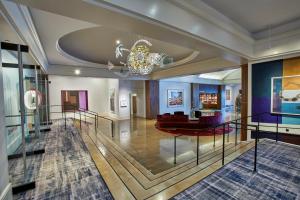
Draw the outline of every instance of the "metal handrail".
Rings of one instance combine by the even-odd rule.
[[[265,126],[260,124],[260,117],[263,115],[268,114],[273,115],[277,117],[276,124],[276,126],[266,126],[267,127],[276,127],[276,142],[278,142],[278,136],[279,132],[278,129],[281,128],[285,128],[283,127],[279,127],[279,123],[278,116],[293,116],[295,115],[285,114],[279,114],[275,113],[263,112],[264,113],[259,113],[257,114],[244,117],[242,117],[215,125],[208,127],[198,129],[196,128],[197,129],[174,128],[171,130],[209,130],[213,129],[214,139],[214,147],[215,145],[215,129],[219,127],[223,127],[223,135],[222,156],[222,165],[224,165],[225,159],[225,136],[226,124],[229,128],[230,124],[234,124],[235,126],[235,145],[237,145],[237,133],[238,129],[242,130],[249,130],[254,131],[255,135],[254,136],[255,141],[254,162],[254,171],[258,170],[257,169],[257,149],[258,139],[260,138],[259,134],[261,131],[266,132],[270,132],[274,133],[274,131],[268,131],[260,130],[260,126]],[[257,125],[255,124],[241,123],[237,122],[243,119],[248,119],[250,116],[253,120],[253,118],[258,116]],[[199,163],[199,134],[194,134],[196,135],[189,135],[192,137],[197,137],[197,166]],[[174,164],[176,164],[176,138],[181,136],[184,134],[176,134],[174,137]],[[286,127],[287,128],[296,129],[300,129],[300,128]],[[248,127],[251,127],[256,129],[248,129]],[[238,125],[242,125],[239,128]],[[228,134],[228,140],[229,138],[229,132]]]
[[[79,108],[79,111],[90,113],[89,112],[92,114],[96,115],[96,116],[110,121],[113,122],[113,120],[106,117],[100,115],[96,112],[92,111]]]
[[[111,134],[113,138],[114,136],[114,121],[111,119],[107,118],[103,116],[97,115],[99,114],[93,111],[82,109],[79,108],[79,112],[82,112],[90,114],[95,116],[95,130],[97,130],[98,124],[98,118],[102,118],[110,121],[111,123]],[[81,127],[81,119],[80,121],[80,129]],[[93,114],[94,113],[96,114]]]
[[[111,123],[111,130],[112,137],[114,137],[114,133],[113,135],[114,129],[114,121],[110,119],[103,116],[98,115],[96,112],[80,108],[77,109],[76,110],[74,105],[68,105],[69,107],[73,107],[74,119],[75,121],[75,115],[78,114],[79,114],[80,128],[80,129],[82,128],[81,123],[81,117],[82,113],[85,118],[84,120],[86,124],[86,117],[90,118],[95,119],[95,130],[97,133],[98,123],[98,118],[102,118],[110,121]],[[66,114],[68,111],[65,111],[63,108],[64,105],[51,105],[48,107],[61,107],[61,112],[49,112],[50,114],[53,113],[61,113],[63,118],[65,119],[65,130],[66,128]],[[72,112],[72,110],[71,110],[68,112]]]

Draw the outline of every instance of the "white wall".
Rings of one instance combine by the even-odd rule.
[[[131,92],[136,94],[137,107],[137,111],[136,116],[141,117],[146,117],[146,106],[145,89],[145,81],[132,81],[133,84],[132,85]]]
[[[190,114],[191,106],[191,85],[190,83],[176,82],[164,81],[160,81],[159,86],[159,112],[160,114],[167,113],[174,113],[174,111],[184,111],[186,115],[187,114],[189,115]],[[168,107],[167,102],[167,98],[168,94],[167,94],[169,89],[179,89],[184,91],[184,100],[183,104],[185,104],[181,107],[174,107],[172,108]]]
[[[49,85],[49,97],[50,105],[61,105],[61,90],[88,90],[88,104],[89,110],[97,112],[103,115],[107,115],[110,117],[118,119],[129,119],[131,111],[130,105],[131,101],[131,94],[137,94],[137,116],[141,117],[145,117],[145,86],[144,81],[127,80],[111,79],[83,77],[69,76],[62,76],[50,75],[48,80],[52,82]],[[110,111],[110,107],[109,94],[111,89],[115,89],[115,112]],[[120,101],[124,98],[127,102],[127,107],[120,107]],[[62,116],[59,114],[52,114],[51,117],[56,118]],[[52,109],[52,111],[62,111],[57,107]]]
[[[131,94],[136,94],[137,112],[136,116],[140,117],[144,117],[146,116],[145,105],[145,82],[143,81],[138,81],[120,80],[119,83],[119,118],[122,119],[126,119],[130,118],[131,110]],[[128,106],[126,107],[121,107],[120,103],[121,99],[126,101]]]
[[[119,110],[119,118],[122,119],[129,119],[130,117],[130,101],[131,85],[131,81],[121,81],[120,79],[119,86],[119,100],[118,104]],[[122,101],[126,101],[127,105],[126,107],[121,107],[120,102]]]
[[[118,119],[119,117],[119,86],[119,80],[117,79],[107,79],[107,92],[108,110],[108,115],[111,117]],[[114,90],[113,89],[115,90],[115,112],[113,112],[110,110],[110,106],[109,97],[110,90]]]
[[[61,105],[61,90],[88,90],[88,106],[89,110],[97,112],[101,114],[108,114],[108,98],[107,79],[95,78],[78,77],[72,76],[58,76],[50,75],[48,80],[52,82],[49,85],[49,99],[50,105]],[[57,108],[52,108],[53,111],[61,111]],[[53,118],[56,115],[52,115]]]
[[[241,85],[239,84],[235,85],[227,85],[225,86],[225,90],[230,90],[231,92],[230,91],[231,95],[231,99],[230,100],[226,100],[225,103],[227,105],[233,105],[234,107],[235,101],[235,100],[238,94],[239,94],[239,90],[241,89]]]

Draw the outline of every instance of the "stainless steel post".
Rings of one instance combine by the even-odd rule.
[[[97,118],[95,114],[95,131],[97,135],[97,120],[96,122]]]
[[[34,121],[35,127],[34,125],[35,131],[35,136],[40,136],[40,123],[39,114],[39,110],[38,101],[39,103],[38,87],[39,82],[38,81],[38,72],[36,64],[35,66],[35,92],[36,98],[35,105],[36,109],[34,111]]]
[[[257,152],[258,138],[259,130],[260,129],[256,128],[255,135],[255,144],[254,159],[254,172],[258,171],[257,170]]]
[[[81,128],[81,111],[79,109],[80,121],[80,130]]]
[[[197,135],[197,166],[199,163],[199,135]]]
[[[46,111],[46,122],[48,128],[49,125],[49,117],[48,102],[48,81],[46,77],[45,78],[45,103],[46,109],[45,107]]]
[[[215,147],[216,133],[215,126],[213,129],[214,141],[213,147],[214,146]]]
[[[278,142],[278,138],[279,128],[279,117],[277,113],[276,118],[276,142]]]
[[[67,127],[66,120],[66,112],[64,112],[64,117],[65,127],[65,131]]]
[[[112,120],[111,122],[111,129],[112,137],[114,137],[114,125]]]
[[[230,126],[228,122],[227,129],[227,133],[228,131],[227,136],[227,142],[229,142],[229,135],[230,131],[228,130],[230,130]]]
[[[235,124],[236,122],[235,127],[235,145],[237,145],[237,141],[238,127],[238,123],[237,125],[238,121],[236,119]]]
[[[223,124],[223,139],[222,154],[222,165],[224,165],[225,161],[225,124]]]
[[[19,85],[20,101],[20,105],[21,123],[21,129],[22,139],[23,153],[22,151],[23,159],[23,168],[25,176],[26,176],[27,172],[26,167],[27,169],[26,162],[26,150],[25,131],[25,126],[24,128],[25,121],[25,117],[24,98],[24,90],[23,71],[22,55],[21,50],[21,45],[18,45],[18,63],[19,81]]]
[[[176,136],[174,136],[174,164],[176,164]]]

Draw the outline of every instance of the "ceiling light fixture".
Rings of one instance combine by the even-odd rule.
[[[117,45],[121,43],[120,40],[116,40],[116,43]]]
[[[116,57],[116,58],[123,57],[123,52],[128,52],[127,60],[126,63],[119,62],[122,64],[126,67],[128,67],[130,73],[133,74],[137,74],[146,75],[151,73],[155,65],[156,66],[160,66],[160,67],[164,66],[164,59],[169,56],[163,54],[150,52],[150,48],[152,45],[150,42],[144,39],[143,39],[136,41],[133,46],[129,49],[124,48],[123,44],[118,44],[115,51]]]
[[[78,75],[82,72],[78,69],[77,69],[73,72],[77,75]]]

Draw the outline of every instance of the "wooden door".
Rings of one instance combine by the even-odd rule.
[[[137,100],[136,96],[132,96],[132,110],[134,117],[137,113]]]

